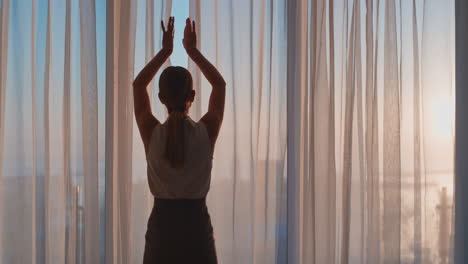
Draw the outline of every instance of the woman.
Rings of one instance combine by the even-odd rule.
[[[218,71],[200,52],[196,47],[195,23],[187,19],[184,34],[183,45],[189,56],[198,66],[212,86],[212,90],[207,113],[197,123],[187,115],[195,96],[190,73],[184,67],[168,67],[162,73],[159,80],[159,99],[167,108],[169,115],[166,121],[162,124],[152,115],[149,98],[146,88],[158,70],[171,54],[173,49],[174,18],[170,17],[166,30],[162,20],[163,39],[162,48],[137,76],[133,83],[135,115],[146,153],[149,188],[155,198],[153,208],[148,223],[145,241],[144,263],[217,263],[217,259],[211,222],[206,205],[206,196],[209,189],[214,148],[223,118],[225,97],[225,81]]]

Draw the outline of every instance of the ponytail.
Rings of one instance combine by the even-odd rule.
[[[167,107],[169,114],[166,123],[166,137],[165,158],[169,163],[172,168],[179,168],[183,167],[185,160],[185,146],[184,123],[186,116],[187,108],[187,104],[190,100],[192,90],[192,78],[189,71],[182,67],[168,66],[161,74],[159,81],[160,92],[159,95],[161,100]]]
[[[178,111],[171,111],[167,120],[167,133],[166,142],[165,157],[169,162],[173,168],[181,168],[184,164],[185,156],[184,158],[185,150],[184,152],[185,144],[184,129],[184,125],[185,113]]]

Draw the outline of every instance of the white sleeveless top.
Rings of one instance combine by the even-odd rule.
[[[206,127],[202,121],[196,122],[189,117],[184,120],[185,142],[185,159],[183,168],[172,168],[169,162],[164,158],[166,143],[166,128],[167,122],[161,124],[157,124],[154,128],[150,140],[148,152],[146,156],[147,162],[147,174],[150,190],[154,197],[158,198],[175,199],[193,199],[206,197],[210,186],[211,174],[213,155]]]

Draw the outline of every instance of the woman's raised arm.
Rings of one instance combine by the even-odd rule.
[[[191,59],[195,62],[211,85],[212,89],[209,101],[208,112],[200,119],[203,121],[207,128],[213,151],[223,118],[225,101],[225,90],[226,84],[224,79],[218,71],[201,53],[196,47],[196,41],[195,22],[187,18],[184,33],[183,45]]]
[[[161,25],[163,32],[163,39],[162,48],[152,60],[142,69],[133,82],[134,109],[136,120],[145,149],[147,152],[149,141],[151,136],[151,132],[156,124],[160,122],[152,114],[150,102],[147,90],[146,88],[160,68],[169,57],[173,50],[174,22],[174,17],[170,17],[166,30],[162,21],[161,20]]]

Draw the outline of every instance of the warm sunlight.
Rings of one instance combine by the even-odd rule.
[[[454,109],[454,104],[453,99],[448,96],[443,96],[445,97],[440,97],[431,104],[429,116],[433,116],[434,131],[433,135],[441,140],[449,140],[453,137],[455,116]]]

